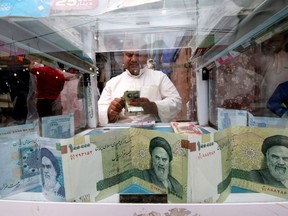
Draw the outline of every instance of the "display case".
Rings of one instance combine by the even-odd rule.
[[[277,117],[275,110],[267,109],[267,102],[278,85],[288,79],[284,76],[278,75],[280,70],[285,71],[281,67],[281,63],[272,56],[268,57],[274,52],[275,55],[279,53],[281,49],[272,51],[269,46],[281,46],[281,37],[285,35],[287,31],[286,24],[286,5],[279,2],[279,5],[265,2],[251,14],[243,19],[232,33],[228,34],[217,42],[215,46],[207,51],[202,57],[197,68],[205,72],[209,73],[209,121],[211,125],[217,126],[217,108],[235,109],[246,110],[257,116],[264,116]],[[275,71],[275,74],[269,75],[270,71]],[[286,38],[282,44],[284,50]],[[266,78],[269,76],[275,76],[276,78]],[[261,25],[258,24],[262,21]],[[279,37],[279,39],[274,38]]]
[[[284,135],[287,127],[283,113],[279,116],[275,110],[267,108],[267,102],[278,85],[288,80],[286,60],[287,55],[288,1],[282,0],[275,1],[269,0],[246,1],[222,0],[211,1],[190,0],[104,1],[100,0],[74,1],[34,1],[28,6],[25,1],[0,2],[1,27],[0,34],[0,71],[1,81],[0,88],[1,94],[0,125],[2,129],[12,126],[27,125],[35,121],[45,122],[47,116],[40,116],[37,103],[42,99],[38,97],[39,80],[29,72],[37,63],[62,72],[65,80],[61,90],[61,112],[63,119],[73,112],[74,123],[69,122],[68,136],[82,137],[99,129],[106,131],[115,128],[130,128],[131,124],[121,123],[101,123],[101,116],[98,101],[108,81],[124,72],[123,52],[127,51],[127,43],[137,45],[134,49],[146,52],[143,67],[163,72],[175,86],[181,97],[181,107],[172,122],[192,122],[208,131],[220,131],[230,126],[220,124],[224,117],[219,114],[219,110],[245,111],[245,114],[257,124],[257,117],[273,118],[273,124],[266,123],[265,127],[279,128]],[[62,214],[77,215],[81,214],[90,215],[98,214],[121,215],[208,215],[212,213],[218,215],[227,215],[232,213],[236,215],[287,215],[288,210],[287,195],[279,197],[263,193],[257,193],[251,190],[234,187],[224,203],[208,203],[203,202],[157,204],[119,203],[119,194],[115,194],[96,203],[60,202],[48,201],[39,188],[19,193],[12,193],[0,200],[0,206],[5,215],[58,215]],[[171,130],[169,121],[164,127],[158,119],[156,123],[156,128]],[[62,134],[64,139],[64,132],[54,128],[50,136]],[[47,82],[49,78],[44,78],[43,87],[55,85]],[[251,126],[245,118],[245,126]],[[23,8],[31,6],[31,11]],[[40,133],[45,134],[45,126]]]

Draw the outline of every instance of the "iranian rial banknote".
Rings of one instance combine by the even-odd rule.
[[[218,113],[218,129],[219,131],[232,126],[247,126],[247,114],[248,112],[243,110],[239,110],[227,109],[219,108],[217,109]]]
[[[41,127],[42,125],[42,134],[40,134],[44,137],[55,138],[69,138],[73,136],[74,136],[75,132],[74,121],[74,115],[75,114],[71,113],[70,114],[55,116],[43,117]]]
[[[39,164],[41,168],[41,178],[42,192],[44,196],[47,200],[56,201],[66,201],[65,194],[65,190],[63,170],[62,162],[61,149],[61,143],[56,140],[41,137],[40,140],[41,147],[39,157]]]
[[[4,127],[0,128],[0,138],[3,137],[8,137],[21,136],[21,135],[25,136],[30,133],[34,133],[39,134],[39,122],[40,121],[36,120],[29,124],[28,124],[13,126],[8,127]]]
[[[181,148],[181,144],[182,140],[187,140],[187,136],[135,128],[130,128],[121,130],[113,130],[104,134],[90,135],[59,140],[61,145],[64,179],[66,198],[69,201],[86,202],[95,202],[108,197],[136,184],[144,188],[152,193],[168,193],[168,200],[172,202],[187,202],[187,178],[188,174],[187,153],[187,149]],[[159,173],[165,173],[166,178],[162,179],[165,182],[170,182],[166,185],[159,184],[152,169],[151,156],[152,146],[149,150],[150,141],[157,136],[162,146],[167,151],[164,155],[159,157],[166,161],[167,168],[163,164],[158,165]]]
[[[189,141],[188,145],[189,155],[188,171],[189,176],[188,185],[188,193],[190,202],[213,203],[219,199],[219,195],[217,189],[218,184],[222,181],[222,174],[221,170],[222,166],[221,161],[221,151],[217,143],[214,142],[214,137],[213,133],[209,134],[204,134],[201,136],[189,136]]]
[[[0,181],[0,196],[4,197],[21,192],[32,189],[37,188],[40,184],[40,177],[39,179],[40,170],[38,162],[39,154],[39,125],[37,120],[30,124],[7,127],[0,128],[0,168],[1,172]]]
[[[265,139],[277,135],[283,136],[288,138],[288,129],[270,128],[248,127],[235,126],[228,129],[215,133],[215,142],[217,142],[222,152],[222,171],[223,181],[218,186],[219,193],[222,195],[218,201],[223,201],[229,192],[231,186],[235,186],[254,191],[268,194],[288,199],[288,191],[287,186],[285,183],[288,179],[288,170],[287,163],[284,159],[288,156],[284,153],[288,151],[285,146],[281,146],[285,142],[277,138],[275,142],[270,142],[268,147],[272,146],[276,147],[273,153],[273,161],[268,161],[266,153],[262,146]],[[279,151],[276,148],[280,146]],[[257,173],[257,179],[255,177]]]
[[[183,143],[188,142],[188,136],[179,134],[160,132],[155,130],[135,129],[130,129],[130,134],[132,138],[132,165],[136,172],[134,175],[134,182],[154,193],[168,193],[168,201],[177,203],[182,202],[187,202],[189,197],[187,193],[188,177],[188,149],[183,147]],[[160,160],[164,160],[164,155],[160,156],[157,152],[157,147],[165,150],[169,157],[167,163],[160,162]],[[159,182],[169,182],[170,185],[166,185]],[[171,151],[171,155],[169,155],[169,151]],[[159,155],[159,162],[157,158]]]
[[[278,117],[266,117],[254,116],[251,114],[247,116],[249,117],[248,119],[249,125],[247,125],[253,127],[270,128],[286,128],[288,127],[288,123],[287,119],[283,119]]]
[[[232,126],[248,126],[252,127],[271,128],[286,128],[288,127],[288,123],[287,119],[285,119],[277,117],[269,117],[255,116],[252,114],[246,111],[242,110],[238,110],[219,108],[217,109],[218,113],[218,129],[219,131]]]
[[[38,134],[34,132],[24,134],[9,136],[5,137],[1,135],[0,142],[0,168],[1,172],[0,181],[0,196],[3,197],[14,194],[33,189],[40,186],[40,180],[39,151],[40,150],[39,143]]]

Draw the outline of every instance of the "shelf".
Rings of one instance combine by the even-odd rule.
[[[219,41],[210,49],[203,55],[198,65],[197,69],[200,69],[206,67],[216,61],[217,59],[227,55],[231,52],[235,52],[240,47],[246,48],[252,44],[262,42],[256,40],[257,36],[265,34],[266,35],[270,33],[275,35],[275,32],[273,32],[274,28],[271,30],[271,26],[275,25],[285,19],[288,15],[288,9],[287,2],[285,6],[282,0],[281,2],[283,3],[275,4],[271,1],[267,1],[259,7],[255,11],[240,22],[238,26],[235,27],[232,34],[228,34]],[[229,41],[229,46],[222,45],[218,45],[228,43],[224,41]]]
[[[61,215],[77,216],[82,215],[88,216],[103,215],[126,216],[136,216],[140,215],[159,216],[167,215],[166,213],[171,216],[187,216],[191,215],[196,216],[210,216],[212,211],[214,215],[231,215],[233,212],[233,216],[256,216],[254,215],[268,216],[272,215],[283,216],[288,214],[288,203],[278,198],[267,195],[255,193],[239,193],[231,194],[225,203],[215,203],[199,204],[195,203],[191,204],[123,204],[115,203],[118,198],[118,194],[100,203],[69,203],[49,202],[39,193],[23,193],[11,197],[8,199],[0,201],[0,207],[5,216],[18,216],[20,211],[22,216],[38,215],[43,216],[54,215],[52,216]],[[186,212],[186,214],[174,213],[178,211]],[[14,200],[15,197],[19,200]]]
[[[72,45],[69,41],[65,41],[65,46],[68,47],[70,46],[70,50],[58,46],[45,38],[46,37],[44,31],[42,35],[38,35],[30,31],[27,31],[28,27],[26,26],[21,26],[15,22],[10,22],[4,19],[0,19],[1,30],[0,31],[0,41],[2,42],[1,46],[8,47],[15,47],[23,49],[24,54],[33,54],[42,56],[56,61],[61,62],[68,66],[72,67],[86,73],[92,73],[90,68],[94,68],[93,63],[82,57],[83,53],[76,47]],[[46,28],[46,35],[54,34],[54,40],[64,41],[64,38],[52,31],[48,30],[46,26],[37,21],[31,21],[29,25],[35,25],[42,28]],[[9,31],[6,30],[9,29]],[[61,43],[64,44],[64,42]]]

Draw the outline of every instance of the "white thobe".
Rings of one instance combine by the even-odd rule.
[[[108,123],[108,118],[107,111],[110,104],[115,98],[119,98],[123,97],[126,90],[140,90],[140,97],[145,97],[156,104],[158,111],[158,116],[146,115],[142,115],[141,120],[160,120],[163,122],[169,122],[175,120],[176,115],[180,112],[181,108],[182,100],[176,88],[167,75],[160,71],[150,69],[146,68],[142,68],[138,76],[134,76],[127,70],[121,74],[113,78],[107,82],[98,102],[99,120],[101,125]],[[134,120],[139,120],[139,116],[125,116],[123,109],[117,122],[131,122]]]

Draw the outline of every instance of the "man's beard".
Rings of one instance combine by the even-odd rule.
[[[130,68],[129,69],[130,73],[134,75],[138,75],[140,70],[140,65],[138,64],[130,64]]]
[[[288,179],[288,172],[286,167],[279,165],[271,166],[273,165],[268,165],[268,167],[272,176],[277,180],[279,181],[283,181]]]
[[[161,166],[157,166],[156,165],[155,170],[156,175],[160,181],[163,181],[167,180],[169,172],[168,168],[166,168]]]
[[[44,179],[45,183],[44,181],[45,185],[44,183],[45,188],[51,189],[52,187],[53,189],[56,183],[56,179],[51,177],[52,176],[48,174],[44,174]]]

